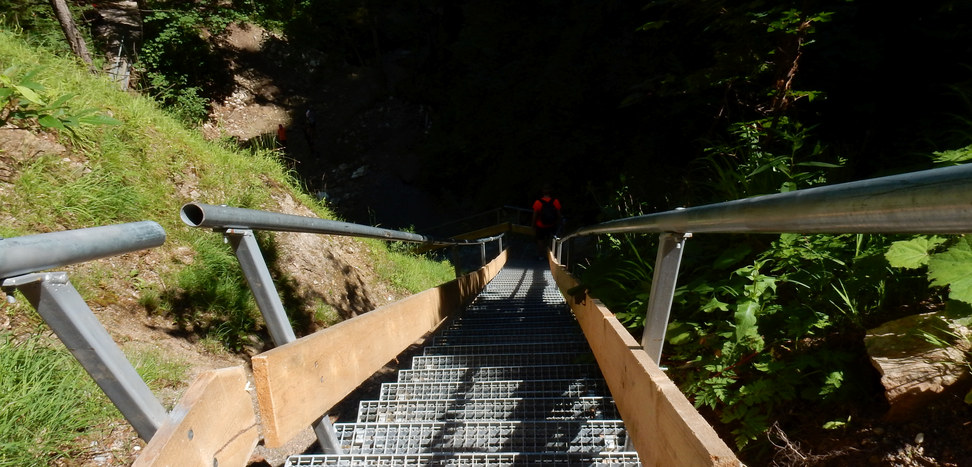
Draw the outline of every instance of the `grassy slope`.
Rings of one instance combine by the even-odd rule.
[[[85,126],[74,135],[62,133],[55,138],[70,149],[68,156],[47,156],[15,164],[12,168],[19,175],[9,184],[0,182],[0,237],[153,219],[165,228],[168,241],[159,250],[163,256],[199,256],[201,247],[210,249],[220,240],[210,232],[184,227],[177,214],[181,205],[189,201],[276,210],[273,196],[286,192],[322,218],[333,217],[329,211],[302,192],[271,152],[240,152],[230,146],[204,140],[198,132],[186,128],[157,108],[152,100],[118,90],[102,76],[92,76],[73,60],[29,44],[16,34],[0,30],[0,71],[8,70],[15,83],[29,71],[37,71],[34,80],[43,85],[48,100],[67,94],[77,95],[68,102],[73,110],[96,108],[122,122],[120,126]],[[81,433],[78,439],[39,439],[36,447],[24,453],[3,443],[23,436],[12,431],[0,433],[0,465],[20,465],[52,462],[54,458],[85,458],[84,439],[102,437],[108,419],[119,417],[110,407],[93,420],[83,416],[61,426],[66,433]],[[372,263],[394,267],[375,267],[384,271],[409,270],[407,285],[393,274],[383,276],[389,287],[413,292],[440,283],[453,273],[450,266],[388,251],[381,243],[367,242],[364,249]],[[0,322],[14,323],[0,328],[0,342],[13,341],[0,347],[0,351],[14,358],[13,349],[38,343],[26,334],[50,334],[22,299],[15,305],[4,304]],[[105,290],[98,275],[125,274],[130,271],[100,271],[104,266],[83,266],[86,274],[74,274],[71,278],[88,302],[108,302],[133,290]],[[52,357],[30,384],[44,389],[40,397],[59,387],[65,365],[77,367],[71,358]],[[104,406],[108,401],[87,383],[71,389],[76,395],[57,397],[64,402],[79,398]],[[175,281],[187,266],[184,260],[159,261],[158,277]],[[28,424],[4,410],[0,418],[0,430],[15,430]],[[1,380],[13,381],[18,369],[0,370]],[[0,394],[0,407],[12,403],[6,394]]]

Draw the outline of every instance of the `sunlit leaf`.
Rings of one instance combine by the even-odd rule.
[[[932,281],[932,285],[949,287],[949,298],[965,302],[972,303],[972,237],[963,237],[960,241],[944,252],[932,256],[928,261],[928,276]]]
[[[58,119],[50,115],[45,115],[38,118],[38,123],[42,126],[48,128],[54,128],[62,130],[66,129],[65,125]]]
[[[26,99],[32,103],[38,105],[45,105],[43,99],[33,90],[28,87],[16,84],[12,86]]]
[[[728,310],[728,304],[717,299],[718,298],[713,297],[706,304],[702,306],[701,310],[705,312],[710,312],[716,310],[720,310],[724,311]]]
[[[936,236],[931,237],[916,237],[910,240],[894,242],[884,256],[892,267],[912,269],[919,268],[928,264],[930,252],[935,248],[945,242],[944,238]]]
[[[758,331],[756,325],[757,322],[756,315],[759,305],[750,299],[741,303],[737,304],[734,316],[736,324],[736,334],[737,340],[741,341],[748,337],[758,337]]]
[[[936,163],[944,165],[957,165],[972,160],[972,146],[959,149],[936,152],[933,153],[934,157],[933,158]]]

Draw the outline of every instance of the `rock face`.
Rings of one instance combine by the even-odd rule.
[[[865,344],[873,364],[882,375],[881,381],[890,406],[886,418],[891,421],[908,418],[955,384],[970,379],[970,370],[968,366],[969,330],[936,313],[929,313],[910,316],[886,323],[867,332]]]

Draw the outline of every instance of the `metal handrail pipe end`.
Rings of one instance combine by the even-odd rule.
[[[180,217],[183,222],[192,227],[200,227],[203,223],[205,219],[205,214],[200,204],[195,202],[191,202],[182,206],[180,210]]]
[[[161,246],[165,242],[166,234],[161,225],[153,221],[140,221],[129,223],[85,228],[0,239],[0,278],[8,278],[49,269]]]
[[[203,227],[218,230],[238,229],[337,235],[363,237],[383,240],[438,244],[451,244],[455,242],[439,240],[424,235],[313,217],[295,215],[243,208],[211,205],[197,202],[189,202],[180,209],[180,217],[189,227]]]

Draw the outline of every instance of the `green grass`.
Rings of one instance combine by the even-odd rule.
[[[411,293],[416,293],[441,284],[455,278],[455,271],[452,265],[447,261],[434,261],[423,256],[418,256],[400,251],[396,244],[390,244],[376,240],[370,244],[370,251],[375,263],[375,269],[380,278],[401,290]]]
[[[135,271],[113,270],[110,261],[85,264],[70,268],[72,280],[82,297],[93,305],[107,306],[119,301],[119,283],[129,286],[146,312],[167,317],[195,337],[200,346],[216,352],[224,348],[239,350],[251,335],[258,332],[262,321],[230,247],[214,232],[186,227],[179,218],[179,208],[189,201],[274,210],[273,195],[291,195],[321,218],[335,218],[331,211],[302,191],[292,174],[271,148],[242,151],[224,141],[208,141],[163,111],[150,99],[120,91],[104,77],[92,75],[61,47],[49,46],[4,29],[0,22],[0,72],[13,68],[14,82],[33,70],[46,101],[69,94],[71,111],[95,109],[121,123],[113,126],[87,125],[59,133],[34,131],[39,137],[56,141],[69,150],[63,154],[43,155],[16,163],[14,170],[18,175],[0,195],[0,236],[7,237],[152,219],[164,227],[168,238],[159,250],[165,259],[152,264],[159,282],[147,283]],[[8,335],[0,335],[0,466],[72,463],[101,428],[119,422],[120,415],[70,354],[42,337],[16,341]],[[417,292],[450,280],[454,274],[450,265],[392,251],[380,241],[367,243],[381,278],[404,291]],[[137,350],[131,358],[154,390],[185,383],[187,363],[167,361],[165,355]],[[0,312],[14,318],[16,336],[49,331],[23,299]],[[328,325],[341,321],[337,311],[323,303],[306,304],[316,321]]]
[[[324,326],[324,327],[328,327],[338,323],[343,319],[335,308],[330,305],[323,302],[318,302],[315,307],[313,313],[313,318],[315,322]]]
[[[17,340],[10,334],[0,334],[0,448],[0,466],[50,465],[58,459],[71,459],[80,440],[99,440],[110,425],[118,423],[126,423],[98,386],[69,352],[54,340],[35,335]],[[153,391],[184,386],[190,365],[186,362],[174,359],[153,348],[136,348],[126,352],[134,367]]]
[[[126,346],[125,352],[130,362],[149,387],[163,403],[167,410],[171,410],[176,401],[172,398],[162,396],[161,391],[168,389],[178,389],[184,386],[187,382],[190,367],[188,362],[166,355],[158,349],[144,345],[135,347],[131,346]]]
[[[179,208],[189,200],[255,208],[267,205],[273,188],[295,186],[292,176],[271,151],[242,152],[224,144],[206,141],[198,132],[183,127],[179,121],[159,110],[154,101],[117,90],[108,80],[88,73],[74,61],[28,45],[15,34],[0,30],[0,70],[15,66],[20,77],[33,69],[36,73],[35,80],[44,87],[44,93],[49,99],[68,94],[76,95],[68,102],[72,110],[95,109],[122,122],[116,126],[82,126],[73,133],[63,132],[57,135],[58,141],[84,156],[67,164],[58,157],[43,157],[26,163],[14,190],[0,193],[0,202],[12,212],[31,212],[30,218],[16,218],[23,232],[33,232],[150,219],[158,221],[172,237],[185,241],[191,236],[178,218]],[[330,218],[330,213],[315,203],[307,203],[317,209],[319,215]],[[310,199],[299,194],[306,203]]]
[[[41,337],[30,337],[21,342],[14,342],[8,333],[0,336],[0,393],[2,397],[0,415],[0,466],[15,466],[49,464],[57,458],[70,457],[72,448],[78,438],[97,437],[100,433],[99,428],[118,414],[94,382],[66,350],[48,346]]]

